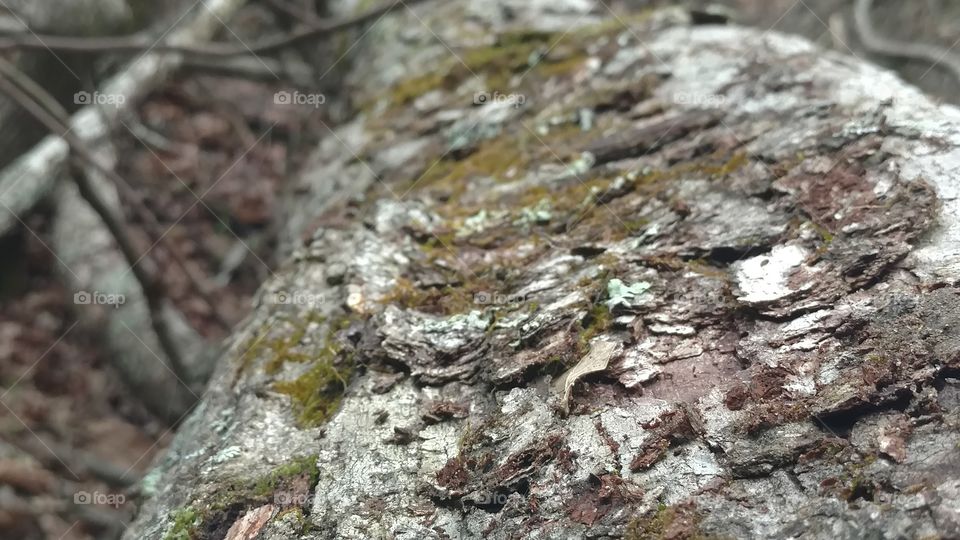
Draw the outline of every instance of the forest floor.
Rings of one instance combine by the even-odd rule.
[[[3,241],[3,252],[19,254],[0,265],[0,394],[4,408],[0,409],[0,538],[114,538],[133,513],[132,488],[168,443],[173,430],[143,408],[112,369],[102,344],[95,338],[96,329],[86,328],[75,317],[72,294],[60,283],[58,261],[50,249],[51,211],[46,208],[28,217],[27,226]],[[267,84],[202,76],[186,76],[158,90],[140,106],[139,125],[130,125],[115,138],[121,160],[118,171],[145,195],[167,235],[214,286],[219,309],[233,325],[249,313],[252,294],[275,266],[273,219],[278,192],[316,143],[324,111],[278,106],[273,101],[276,88]],[[214,323],[208,306],[192,296],[190,284],[170,261],[158,261],[166,270],[167,293],[196,329],[213,343],[224,339],[226,331]],[[82,493],[108,495],[125,503],[95,505],[96,509],[74,505],[71,498]]]

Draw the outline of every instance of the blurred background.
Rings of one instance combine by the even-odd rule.
[[[287,252],[277,241],[284,198],[297,191],[291,180],[332,125],[350,116],[356,104],[334,99],[325,107],[291,107],[275,96],[305,79],[336,94],[343,53],[362,33],[358,32],[287,50],[279,65],[183,61],[168,78],[152,82],[142,97],[116,108],[122,112],[96,150],[130,186],[112,194],[113,208],[126,223],[136,252],[156,277],[162,309],[180,314],[168,321],[187,366],[168,363],[144,380],[131,364],[167,357],[169,344],[137,337],[151,330],[149,302],[121,287],[105,291],[85,287],[105,275],[129,280],[129,262],[114,253],[108,237],[76,206],[80,200],[70,182],[46,186],[56,174],[31,154],[49,130],[9,97],[0,97],[0,282],[0,538],[47,539],[117,538],[135,510],[137,497],[152,489],[149,466],[167,447],[177,424],[200,396],[219,344],[250,311],[256,287],[275,270]],[[943,102],[960,103],[960,73],[950,67],[960,64],[960,2],[953,0],[732,0],[721,1],[597,0],[597,9],[620,13],[678,5],[705,17],[805,36],[821,47],[882,64]],[[0,78],[9,82],[32,77],[68,115],[91,103],[108,104],[112,95],[96,93],[105,82],[122,71],[129,55],[93,54],[11,45],[3,37],[124,35],[143,30],[157,37],[191,22],[184,14],[197,3],[108,0],[0,0],[0,56],[6,59]],[[238,4],[226,21],[213,29],[213,39],[242,44],[266,35],[284,35],[356,9],[322,1],[264,0]],[[869,29],[857,22],[855,7],[867,12]],[[132,389],[145,386],[159,388],[157,396]]]

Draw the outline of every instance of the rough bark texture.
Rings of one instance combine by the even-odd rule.
[[[665,11],[614,18],[588,1],[438,2],[384,21],[370,32],[349,79],[361,114],[329,135],[293,201],[290,234],[305,240],[276,279],[264,286],[258,308],[233,339],[205,396],[143,488],[147,498],[127,538],[358,538],[894,538],[960,536],[960,339],[958,335],[960,112],[937,105],[887,72],[784,35],[730,27],[692,27],[681,12]],[[524,98],[475,105],[475,92]]]

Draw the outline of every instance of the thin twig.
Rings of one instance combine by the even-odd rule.
[[[304,8],[299,7],[287,0],[263,0],[276,10],[289,16],[297,20],[306,21],[310,23],[314,23],[322,21],[316,13]]]
[[[60,103],[47,92],[32,78],[14,65],[0,57],[0,74],[4,75],[30,95],[48,112],[55,117],[63,118],[67,118],[70,116]]]
[[[153,42],[150,36],[140,35],[88,38],[68,36],[43,35],[30,33],[3,36],[0,40],[0,51],[27,49],[95,54],[110,52],[128,52],[133,53],[145,51],[177,53],[202,57],[230,57],[248,55],[267,55],[308,40],[326,36],[361,25],[384,16],[401,8],[411,6],[426,0],[397,0],[385,6],[375,8],[357,16],[336,20],[323,20],[319,22],[278,37],[266,39],[251,45],[224,43],[213,43],[194,47]]]
[[[960,82],[960,60],[950,52],[948,48],[922,43],[904,42],[887,39],[878,33],[872,23],[870,14],[875,0],[857,0],[854,9],[854,24],[864,46],[870,53],[882,56],[912,60],[931,64],[931,68],[935,66],[941,66],[950,72],[957,82]]]
[[[162,348],[168,357],[175,373],[183,380],[191,380],[163,314],[162,293],[158,281],[138,264],[138,251],[125,229],[121,219],[113,214],[108,204],[102,200],[85,175],[81,173],[70,175],[76,182],[80,192],[105,223],[141,284],[151,317],[152,325]],[[59,134],[67,143],[73,152],[90,166],[108,177],[116,175],[100,164],[86,148],[73,136],[67,132],[67,126],[52,113],[44,108],[30,93],[11,81],[8,65],[0,78],[0,90],[21,107],[51,132]],[[0,60],[0,66],[7,61]]]
[[[52,110],[40,106],[40,110],[46,112],[48,122],[37,118],[47,129],[63,138],[70,147],[73,152],[112,181],[132,205],[138,215],[144,222],[150,236],[158,243],[166,236],[156,215],[150,210],[141,194],[116,172],[100,164],[84,142],[70,132],[68,115],[60,113],[63,109],[58,106]],[[204,277],[193,270],[186,262],[185,258],[172,241],[167,241],[166,248],[169,256],[187,277],[193,289],[208,306],[215,321],[225,330],[230,330],[230,323],[220,310],[205,282]],[[12,64],[0,58],[0,72],[18,86],[31,102],[46,103],[56,103],[56,100]],[[21,101],[21,106],[27,105]]]

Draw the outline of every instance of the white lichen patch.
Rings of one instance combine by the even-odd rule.
[[[652,295],[644,295],[651,287],[650,283],[643,281],[627,284],[619,279],[615,278],[610,280],[607,285],[607,291],[608,299],[605,303],[611,309],[617,306],[628,306],[642,303],[648,300]]]
[[[770,254],[756,256],[736,264],[736,281],[741,294],[737,299],[748,304],[761,304],[770,303],[787,298],[798,291],[796,287],[790,284],[789,280],[791,276],[803,263],[809,253],[803,247],[796,245],[784,245],[774,247]]]
[[[452,424],[435,426],[407,444],[384,444],[394,434],[394,427],[409,427],[418,421],[418,392],[408,379],[384,394],[374,394],[366,387],[359,391],[365,398],[346,400],[343,407],[327,425],[325,438],[318,457],[319,478],[310,519],[320,527],[334,523],[339,535],[349,537],[386,537],[403,530],[428,534],[414,510],[419,503],[415,487],[418,483],[431,477],[456,451],[458,433]],[[373,501],[387,510],[380,512],[357,511]],[[391,412],[384,422],[379,420],[383,411]],[[341,462],[344,455],[350,455],[351,463]]]

